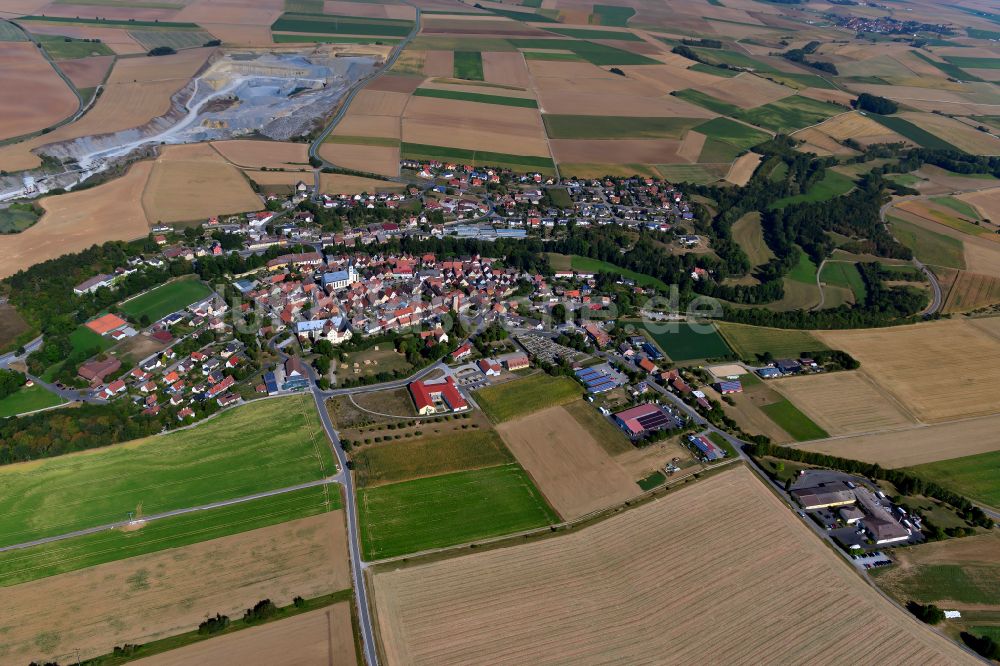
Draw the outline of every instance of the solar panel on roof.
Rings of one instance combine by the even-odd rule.
[[[603,392],[614,389],[616,385],[612,382],[601,383],[593,384],[588,386],[588,392],[595,393]]]
[[[606,377],[599,378],[584,382],[585,386],[589,387],[594,386],[605,384],[613,384],[615,383]]]
[[[648,430],[658,428],[664,426],[669,421],[669,417],[661,411],[656,412],[637,417],[636,420],[644,429]]]
[[[595,377],[602,376],[602,373],[592,369],[584,369],[586,370],[581,370],[576,373],[578,377],[582,379],[591,378]]]

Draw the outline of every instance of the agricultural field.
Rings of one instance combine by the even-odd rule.
[[[931,149],[952,150],[958,149],[953,145],[904,118],[896,116],[884,116],[876,114],[868,114],[890,130],[923,147]]]
[[[993,507],[1000,507],[1000,451],[995,451],[929,463],[910,468],[917,475],[950,489],[971,499]]]
[[[36,385],[31,387],[24,387],[0,400],[0,419],[56,406],[64,403],[64,400],[42,387]]]
[[[69,60],[80,59],[95,56],[114,56],[114,51],[104,43],[51,35],[40,35],[35,37],[53,60]]]
[[[643,326],[649,335],[662,350],[675,362],[682,362],[695,360],[730,356],[732,352],[712,323],[692,324],[685,322],[644,322]]]
[[[114,62],[116,56],[93,56],[60,62],[59,67],[88,102],[92,93],[88,93],[88,89],[95,88],[103,82]]]
[[[853,294],[855,302],[861,302],[865,299],[867,291],[866,285],[859,272],[855,263],[840,261],[826,261],[819,277],[823,284],[850,289]]]
[[[310,396],[298,396],[266,401],[230,410],[195,428],[108,447],[0,468],[5,487],[0,497],[2,545],[16,543],[126,519],[128,512],[138,516],[233,498],[331,476],[337,469]]]
[[[130,36],[145,49],[150,50],[160,47],[168,47],[179,51],[185,49],[202,47],[215,37],[205,31],[191,31],[173,30],[169,31],[157,30],[135,30],[128,32]]]
[[[568,644],[577,663],[608,661],[634,663],[648,660],[651,654],[668,654],[679,663],[699,661],[708,649],[719,662],[768,661],[779,644],[785,661],[804,661],[833,650],[844,660],[948,661],[974,663],[973,658],[884,599],[851,570],[745,468],[737,467],[581,530],[551,538],[410,567],[376,571],[372,584],[385,664],[461,664],[495,661],[498,654],[518,663],[551,663],[565,658]],[[790,639],[786,624],[771,621],[777,613],[795,617],[798,633]],[[758,585],[781,570],[782,586]],[[594,626],[605,626],[610,613],[615,617],[615,631],[595,631]],[[692,635],[711,636],[710,644],[688,640]],[[454,629],[443,634],[439,628],[448,622]]]
[[[846,351],[861,363],[862,372],[922,422],[931,423],[972,416],[979,416],[996,412],[991,387],[1000,380],[1000,366],[983,360],[995,358],[1000,350],[1000,341],[991,330],[981,328],[968,320],[952,320],[924,324],[903,326],[886,329],[817,332],[817,336],[830,347]],[[933,372],[933,382],[928,375],[928,363],[937,367],[948,368],[948,372]]]
[[[544,114],[543,118],[547,135],[553,139],[610,139],[633,138],[680,138],[687,130],[704,121],[700,118],[603,116]]]
[[[903,219],[899,215],[890,215],[886,216],[894,235],[902,244],[911,249],[916,257],[921,261],[929,265],[947,268],[964,269],[966,266],[962,241],[940,233],[935,232]]]
[[[734,223],[731,230],[734,241],[739,244],[747,255],[752,265],[758,266],[766,263],[775,256],[766,243],[761,225],[760,212],[752,212],[746,214]]]
[[[4,588],[4,598],[10,613],[0,620],[0,632],[4,634],[5,661],[16,663],[49,660],[78,651],[82,659],[110,653],[114,646],[130,642],[140,644],[194,630],[207,614],[222,613],[235,619],[259,600],[269,598],[279,606],[289,605],[295,596],[311,598],[351,587],[343,515],[339,512],[330,512],[178,548],[132,557]]]
[[[862,433],[898,429],[914,425],[914,421],[886,396],[863,374],[855,371],[846,371],[771,380],[767,384],[783,395],[820,427],[833,436],[851,433]]]
[[[405,20],[341,16],[322,14],[297,14],[289,12],[283,15],[271,25],[271,30],[277,32],[292,32],[338,35],[406,37],[413,28],[413,22]]]
[[[308,149],[307,144],[287,142],[244,140],[222,141],[212,142],[211,146],[223,157],[237,166],[251,168],[288,169],[293,167],[308,168]]]
[[[207,297],[213,293],[212,289],[197,279],[181,279],[162,285],[121,304],[120,309],[127,316],[136,321],[141,321],[144,317],[154,323],[169,314],[181,310],[194,303]]]
[[[907,214],[972,236],[995,234],[995,228],[982,224],[982,220],[975,208],[963,201],[948,197],[934,197],[924,200],[913,200],[901,202],[894,207],[894,211],[898,214],[903,211]]]
[[[796,95],[735,114],[736,118],[778,133],[787,133],[808,126],[817,124],[833,116],[846,110],[842,107],[808,98],[800,95]]]
[[[595,273],[604,272],[616,274],[628,279],[634,280],[638,285],[657,288],[667,291],[667,285],[658,278],[626,269],[604,261],[578,255],[562,255],[555,253],[548,253],[547,255],[553,264],[560,266],[560,270],[573,270],[585,273]]]
[[[494,423],[501,423],[536,411],[570,402],[582,395],[582,387],[569,377],[553,377],[543,373],[537,373],[524,378],[488,387],[475,392],[473,398],[480,407]]]
[[[762,131],[727,118],[715,118],[694,127],[694,130],[704,134],[711,139],[715,139],[724,143],[728,144],[741,151],[747,149],[768,139],[769,135]],[[703,156],[699,161],[708,162]]]
[[[43,130],[70,116],[77,111],[79,104],[76,96],[31,42],[0,42],[0,86],[4,91],[0,104],[0,139],[7,139]]]
[[[448,546],[544,526],[558,519],[522,468],[515,463],[423,478],[358,490],[358,505],[363,556],[369,561]]]
[[[484,80],[482,55],[479,51],[455,51],[453,63],[454,78],[467,80],[480,81]]]
[[[603,508],[619,504],[640,493],[640,489],[622,467],[609,456],[591,433],[562,406],[555,406],[498,425],[498,432],[549,503],[565,519],[570,520]]]
[[[39,204],[45,212],[39,221],[21,233],[0,236],[0,278],[7,277],[38,262],[55,258],[69,252],[77,252],[109,240],[133,240],[147,235],[150,227],[141,205],[141,196],[153,163],[147,161],[134,164],[124,176],[89,189],[41,198]]]
[[[625,435],[621,429],[613,425],[590,404],[582,400],[563,404],[561,408],[568,413],[587,431],[596,438],[601,447],[612,457],[617,457],[635,450],[631,442]]]
[[[807,202],[816,202],[829,200],[847,193],[854,187],[853,179],[829,168],[820,180],[814,184],[804,193],[779,199],[770,206],[776,209],[783,209],[789,205]]]
[[[978,274],[967,271],[959,271],[957,276],[946,296],[942,310],[946,314],[971,311],[986,307],[1000,302],[1000,278],[992,276]]]
[[[804,441],[827,438],[829,434],[815,423],[786,398],[773,403],[763,405],[759,408],[783,430],[789,434],[796,441]]]
[[[34,206],[27,204],[16,204],[6,208],[0,209],[0,234],[6,234],[19,233],[30,227],[37,222],[40,217]]]
[[[309,488],[205,511],[198,511],[139,524],[135,529],[118,528],[23,549],[0,552],[0,587],[6,587],[85,568],[169,549],[173,549],[316,515],[341,508],[342,502],[338,487],[334,485]]]

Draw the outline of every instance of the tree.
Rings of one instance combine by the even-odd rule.
[[[321,377],[326,377],[330,371],[332,362],[329,357],[320,355],[313,360],[313,365]]]
[[[984,636],[978,637],[970,633],[963,631],[960,636],[964,643],[979,654],[988,659],[996,660],[1000,658],[1000,647],[995,640],[988,636]]]
[[[162,56],[176,54],[176,50],[174,48],[167,46],[159,46],[150,50],[147,54],[149,56]]]
[[[198,633],[204,635],[217,633],[226,629],[230,624],[230,617],[223,615],[217,613],[215,617],[211,617],[200,623],[198,629]]]
[[[857,109],[883,115],[888,115],[898,111],[898,104],[887,98],[866,93],[861,93],[853,104]]]

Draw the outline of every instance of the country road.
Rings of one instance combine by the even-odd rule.
[[[912,262],[915,267],[923,273],[930,283],[932,290],[932,300],[922,314],[925,316],[931,316],[937,313],[943,305],[943,299],[941,286],[935,274],[913,254]],[[879,210],[880,220],[885,227],[888,233],[892,236],[892,231],[890,226],[886,220],[886,213],[888,209],[905,200],[916,200],[929,197],[931,195],[920,195],[916,196],[906,196],[897,198],[883,205]]]

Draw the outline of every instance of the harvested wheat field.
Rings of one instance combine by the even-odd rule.
[[[834,116],[820,124],[815,129],[839,142],[849,138],[853,139],[864,145],[869,143],[910,142],[902,136],[892,132],[882,125],[869,117],[853,112]],[[795,138],[802,138],[800,133],[794,133]]]
[[[409,94],[403,93],[364,89],[360,91],[353,100],[349,108],[352,115],[400,116],[410,98]]]
[[[853,371],[785,378],[769,381],[769,385],[787,398],[822,428],[832,435],[876,431],[904,427],[915,423],[888,398],[863,374]]]
[[[690,129],[684,136],[677,149],[677,155],[682,159],[693,163],[697,161],[704,147],[705,142],[707,138],[704,134]]]
[[[243,167],[258,168],[262,167],[273,168],[308,168],[308,145],[303,143],[251,140],[212,141],[211,145],[224,158],[237,165]]]
[[[789,91],[787,87],[748,73],[743,73],[731,79],[716,77],[711,77],[711,85],[699,90],[725,102],[747,109],[756,107],[789,97]]]
[[[942,309],[943,313],[968,312],[989,306],[1000,302],[1000,277],[982,275],[966,271],[959,271],[958,275],[948,292]]]
[[[553,154],[557,162],[562,163],[665,164],[684,163],[684,159],[678,156],[679,141],[667,139],[626,139],[604,140],[570,139],[550,140]]]
[[[79,106],[77,97],[60,77],[34,44],[30,42],[0,42],[0,89],[4,90],[0,98],[0,139],[8,139],[44,129],[66,118],[76,112]]]
[[[725,178],[726,181],[738,186],[743,186],[747,184],[757,168],[762,158],[760,154],[749,152],[736,159]]]
[[[808,442],[796,446],[803,449],[879,464],[887,468],[905,467],[1000,450],[1000,414],[872,434],[862,434]]]
[[[1000,224],[1000,187],[975,192],[963,194],[956,197],[962,200],[973,205],[985,219],[991,220],[995,223]]]
[[[843,145],[836,140],[823,133],[819,127],[810,127],[794,133],[794,138],[801,141],[805,142],[800,149],[804,152],[811,152],[815,153],[819,156],[841,155],[848,156],[857,154],[857,152]]]
[[[402,138],[404,142],[489,151],[519,155],[548,156],[548,148],[539,114],[536,109],[521,108],[415,96],[407,107],[402,127]]]
[[[75,122],[61,127],[48,134],[26,141],[0,148],[0,169],[12,171],[33,168],[40,165],[40,159],[29,150],[54,142],[137,127],[166,112],[169,108],[171,96],[185,86],[214,49],[191,49],[172,55],[153,58],[136,58],[120,59],[115,63],[102,95],[89,112]]]
[[[548,501],[564,519],[573,519],[599,509],[619,504],[643,492],[619,464],[614,461],[588,431],[560,405],[499,425],[497,431]]]
[[[898,115],[961,150],[974,155],[1000,155],[1000,140],[989,134],[981,132],[957,120],[939,114],[927,113],[903,112]]]
[[[398,116],[378,116],[353,114],[349,112],[346,116],[336,127],[331,135],[335,136],[368,137],[378,137],[399,139],[400,135],[401,122]]]
[[[406,186],[404,184],[388,181],[382,181],[363,177],[339,174],[321,174],[321,191],[330,194],[354,194],[364,192],[370,193],[383,192],[396,192],[404,190]]]
[[[94,56],[72,60],[68,60],[60,62],[60,68],[77,88],[91,88],[101,84],[114,61],[114,56],[106,55],[104,56]]]
[[[151,161],[134,164],[124,176],[87,190],[42,198],[39,202],[46,212],[35,225],[20,233],[0,236],[0,278],[4,278],[32,265],[111,240],[132,240],[148,235],[149,225],[139,201],[152,166]]]
[[[435,77],[451,77],[454,73],[453,66],[454,60],[452,51],[427,51],[423,64],[423,73],[428,76]]]
[[[1000,378],[1000,341],[965,320],[951,320],[930,323],[866,330],[818,331],[815,336],[831,348],[847,351],[861,363],[861,371],[897,400],[920,421],[933,422],[994,413],[998,410],[994,392]]]
[[[393,146],[359,145],[326,142],[322,145],[319,152],[321,157],[340,167],[363,172],[389,176],[397,176],[399,171],[400,149]]]
[[[141,660],[142,666],[186,666],[190,664],[212,664],[216,666],[262,666],[280,663],[285,666],[309,666],[334,663],[338,666],[353,666],[357,661],[351,622],[350,602],[341,602],[327,608],[319,609],[286,619],[173,650]]]
[[[147,50],[131,37],[126,29],[114,28],[107,28],[100,26],[64,23],[44,23],[22,22],[23,27],[33,34],[40,35],[50,35],[70,37],[76,39],[98,39],[109,47],[116,55],[125,55],[143,53]]]
[[[530,543],[374,575],[373,588],[386,664],[426,664],[791,663],[976,663],[975,659],[883,598],[823,544],[802,522],[742,465],[577,532]]]
[[[195,629],[201,620],[218,612],[235,618],[255,602],[268,597],[278,605],[288,605],[297,594],[309,598],[351,587],[343,512],[336,511],[192,545],[122,560],[6,588],[3,594],[7,611],[0,621],[0,632],[4,637],[7,663],[25,663],[79,650],[81,659],[110,652],[116,644],[141,643]]]
[[[524,88],[529,86],[528,72],[523,55],[518,52],[483,52],[482,57],[485,81],[492,83],[516,86]]]
[[[211,216],[260,210],[263,204],[260,198],[251,188],[247,180],[238,169],[224,160],[211,146],[203,144],[165,146],[155,162],[142,197],[142,205],[151,224],[200,220]]]

